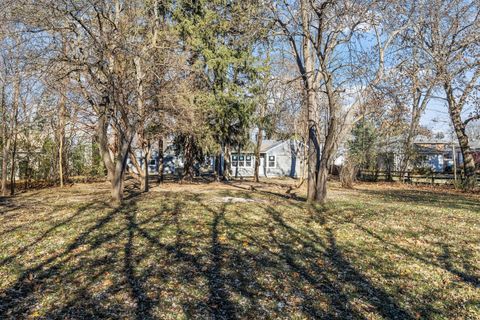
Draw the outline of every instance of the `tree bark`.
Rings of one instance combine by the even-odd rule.
[[[59,151],[58,149],[59,156],[58,160],[59,172],[60,187],[63,188],[64,186],[64,152],[65,136],[66,114],[66,108],[65,97],[61,94],[59,104],[59,115],[60,119],[59,124],[59,131],[58,135],[59,143]]]
[[[11,196],[15,195],[15,186],[16,188],[15,181],[15,172],[16,168],[15,166],[16,162],[17,140],[17,134],[15,133],[13,140],[13,146],[11,156],[11,162],[10,181],[10,194]]]
[[[142,180],[143,181],[142,186],[141,188],[143,192],[148,192],[149,190],[149,161],[150,157],[149,152],[150,151],[145,152],[144,160],[145,166],[144,172],[144,176]]]
[[[7,123],[5,93],[5,85],[2,88],[2,97],[1,95],[2,103],[2,140],[3,144],[2,157],[2,173],[1,186],[2,196],[7,196],[7,179],[8,171],[7,171],[10,141],[9,137],[7,135],[8,131],[7,130]]]
[[[107,178],[111,183],[113,180],[114,170],[115,170],[113,162],[108,145],[107,129],[108,129],[106,110],[105,110],[99,115],[96,128],[100,155],[104,163],[105,167],[107,171]]]
[[[20,101],[20,79],[14,83],[14,91],[13,106],[12,115],[10,121],[10,130],[11,138],[13,141],[12,151],[10,161],[11,159],[10,184],[10,194],[12,197],[15,193],[15,166],[17,143],[17,135],[18,135],[17,131],[18,113]]]
[[[464,184],[464,188],[468,190],[474,188],[476,184],[476,172],[475,163],[472,151],[469,143],[469,139],[465,131],[465,125],[461,118],[460,112],[461,108],[457,104],[454,97],[453,92],[453,88],[449,83],[445,83],[444,88],[446,93],[449,110],[450,115],[452,122],[460,147],[463,159],[463,168],[465,177]]]
[[[226,144],[224,149],[224,153],[223,180],[228,181],[231,179],[231,168],[230,164],[231,152],[231,146],[228,144]]]
[[[322,149],[318,173],[317,174],[317,187],[315,197],[316,201],[322,204],[326,203],[327,191],[328,167],[334,152],[335,152],[335,142],[337,137],[338,117],[337,119],[338,106],[332,85],[330,76],[327,76],[325,85],[327,94],[329,109],[329,121],[324,144]]]
[[[163,175],[164,167],[164,145],[163,136],[160,136],[158,143],[158,182],[163,182],[164,180],[164,173]]]
[[[307,199],[309,203],[314,202],[317,192],[316,174],[319,156],[318,140],[316,130],[316,122],[315,118],[316,112],[316,105],[314,79],[314,64],[311,45],[309,28],[310,22],[308,10],[308,0],[301,0],[301,12],[303,32],[303,53],[304,69],[302,74],[306,96],[307,122],[308,130],[308,150]]]
[[[110,151],[108,144],[108,139],[107,135],[108,127],[106,111],[106,107],[98,116],[97,129],[98,142],[101,156],[107,170],[108,178],[111,184],[111,195],[112,201],[116,204],[120,204],[123,200],[123,183],[127,160],[129,151],[133,137],[133,128],[129,127],[125,132],[117,132],[115,135],[115,146],[114,151]],[[111,152],[113,153],[115,159],[112,159]]]
[[[255,163],[254,178],[255,182],[259,183],[259,178],[260,158],[260,152],[262,144],[262,129],[259,125],[258,130],[255,149]],[[238,163],[237,161],[237,165],[238,167]]]
[[[235,168],[235,177],[237,180],[239,173],[239,161],[238,161],[239,159],[237,158],[237,162]],[[238,145],[237,150],[237,157],[241,154],[241,147],[242,146]]]
[[[131,132],[127,132],[127,137],[123,137],[119,139],[120,148],[119,153],[115,161],[115,170],[113,174],[112,187],[112,200],[115,204],[119,204],[123,201],[124,193],[123,195],[124,183],[124,177],[126,165],[127,164],[128,152],[130,148],[132,138],[128,138],[132,136]]]

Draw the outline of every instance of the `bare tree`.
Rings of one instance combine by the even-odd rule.
[[[389,46],[405,25],[400,25],[397,29],[389,30],[383,27],[385,17],[380,14],[387,11],[374,1],[351,1],[347,2],[298,0],[292,4],[288,1],[276,2],[270,5],[275,20],[292,48],[292,55],[297,63],[299,72],[303,80],[305,89],[309,141],[308,146],[309,153],[308,167],[308,201],[324,203],[326,199],[328,171],[338,146],[353,122],[353,112],[361,103],[361,92],[376,84],[383,78],[385,61],[385,55]],[[364,56],[368,54],[358,45],[363,37],[370,36],[375,44],[373,59],[365,60]],[[372,65],[371,70],[364,70],[364,66],[367,61]],[[348,96],[352,91],[356,93],[353,98]]]
[[[415,26],[415,35],[420,48],[430,57],[430,67],[434,70],[445,95],[440,98],[446,101],[453,126],[459,143],[463,158],[463,167],[465,178],[465,188],[472,188],[476,182],[475,163],[466,129],[466,125],[472,121],[480,119],[480,115],[476,111],[466,118],[463,114],[479,91],[480,67],[480,35],[477,31],[480,27],[480,4],[476,1],[461,1],[432,0],[421,4],[417,4],[416,11],[421,14],[421,19]]]

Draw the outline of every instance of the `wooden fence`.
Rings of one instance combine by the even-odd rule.
[[[455,175],[452,173],[443,173],[431,172],[423,174],[411,172],[404,173],[403,178],[399,171],[378,171],[360,170],[358,174],[358,179],[362,181],[400,181],[404,182],[424,184],[439,185],[453,185],[456,183],[461,183],[463,177],[461,173],[457,173],[455,182]],[[476,182],[480,183],[480,177],[478,177]]]

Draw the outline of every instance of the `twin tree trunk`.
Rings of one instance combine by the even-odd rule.
[[[108,179],[111,184],[111,197],[113,202],[117,204],[121,203],[123,199],[124,176],[127,163],[128,154],[133,136],[133,129],[129,128],[124,132],[118,133],[116,138],[118,146],[111,154],[108,144],[108,138],[107,134],[108,126],[106,113],[102,112],[98,118],[97,129],[97,133],[100,152],[106,168],[107,169]]]

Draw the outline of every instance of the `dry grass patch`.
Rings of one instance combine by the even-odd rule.
[[[109,187],[105,184],[78,185],[64,189],[37,190],[1,202],[0,221],[0,319],[89,319],[96,318],[119,319],[255,318],[402,319],[480,319],[480,210],[478,197],[424,189],[411,189],[399,186],[363,184],[352,190],[343,190],[334,185],[328,207],[308,208],[302,200],[304,189],[294,199],[286,195],[285,190],[292,181],[282,180],[253,184],[247,181],[228,184],[165,184],[146,194],[130,193],[123,208],[111,208],[106,201]],[[216,201],[219,199],[245,199],[241,201]]]

